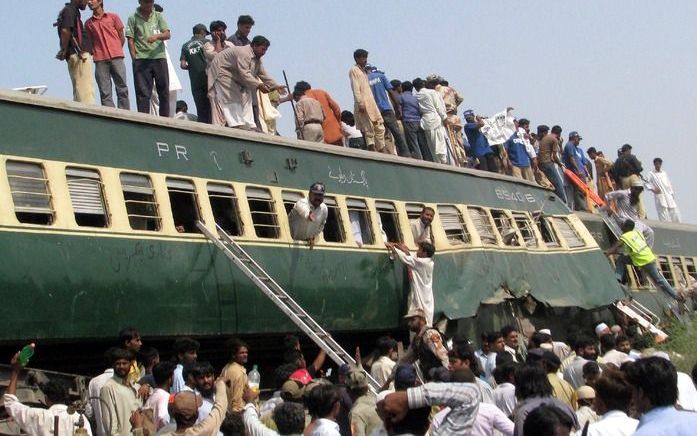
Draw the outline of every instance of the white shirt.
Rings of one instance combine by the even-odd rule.
[[[659,189],[661,193],[654,193],[656,205],[665,208],[676,208],[677,204],[675,200],[674,192],[670,181],[666,172],[664,171],[657,172],[654,170],[649,173],[648,182],[653,189]]]
[[[517,399],[515,395],[515,386],[512,384],[507,382],[498,385],[493,392],[495,404],[506,416],[512,416],[512,415],[517,403]]]
[[[481,401],[485,403],[491,404],[495,404],[494,395],[492,387],[485,381],[477,377],[475,380],[477,384],[481,394]]]
[[[485,377],[488,380],[493,380],[493,373],[496,367],[496,361],[497,353],[493,352],[489,352],[489,353],[486,357],[486,362],[484,367]]]
[[[360,130],[358,130],[355,126],[351,126],[347,124],[342,121],[341,124],[341,128],[344,135],[344,136],[350,138],[348,139],[362,138],[363,136]]]
[[[628,417],[627,414],[621,411],[614,410],[604,414],[598,422],[589,425],[587,436],[630,436],[635,432],[639,422],[638,420]]]
[[[434,311],[434,302],[432,286],[434,263],[433,259],[427,257],[421,258],[411,254],[409,255],[398,249],[393,249],[393,251],[404,264],[408,266],[411,289],[408,300],[409,300],[408,311],[416,309],[421,309],[425,312],[427,324],[432,327]]]
[[[328,210],[326,204],[322,203],[319,207],[314,207],[307,198],[302,198],[296,202],[293,208],[289,214],[289,220],[291,235],[295,240],[303,240],[314,239],[322,232],[328,216]],[[313,221],[309,220],[310,212],[315,216]]]
[[[376,360],[371,367],[371,375],[378,383],[381,387],[385,383],[391,374],[396,362],[391,359],[387,356],[382,356]]]
[[[570,365],[564,370],[563,375],[564,379],[576,390],[585,384],[585,381],[583,377],[583,366],[589,361],[579,356],[575,356]]]
[[[316,425],[310,435],[313,436],[340,436],[339,425],[334,421],[325,418],[321,418],[316,421]]]
[[[425,130],[433,130],[442,126],[443,121],[447,118],[447,114],[444,101],[441,96],[437,91],[430,89],[424,87],[415,94],[417,100],[422,114],[421,127]]]
[[[518,129],[519,137],[523,139],[525,146],[526,151],[531,160],[537,157],[537,154],[534,147],[526,137],[528,134],[524,128],[520,127]]]
[[[622,352],[615,349],[607,351],[603,356],[604,361],[605,359],[605,363],[612,364],[619,368],[623,363],[631,360],[627,354]]]
[[[104,385],[113,375],[113,368],[108,368],[100,375],[93,378],[88,385],[88,390],[90,398],[90,403],[96,423],[95,431],[98,436],[105,436],[106,434],[101,417],[101,407],[99,398],[101,389]]]
[[[513,436],[514,424],[499,408],[491,404],[485,403],[480,403],[477,415],[473,427],[471,435],[474,436],[492,436],[496,430],[505,436]]]
[[[513,117],[508,110],[503,110],[486,119],[483,119],[484,125],[480,131],[487,139],[490,145],[504,144],[515,132],[516,130]]]
[[[170,422],[170,418],[168,410],[168,406],[170,395],[168,392],[160,388],[156,388],[145,403],[145,408],[149,408],[153,410],[153,415],[155,422],[156,430],[160,430]]]
[[[486,368],[487,362],[488,361],[487,357],[481,349],[474,351],[475,356],[479,361],[479,366],[482,372],[486,372]],[[488,382],[490,377],[486,376],[485,376]]]
[[[179,112],[174,115],[173,119],[177,120],[198,121],[198,119],[196,115],[190,114],[186,112]]]
[[[683,372],[677,372],[678,401],[677,403],[683,410],[697,411],[697,390],[690,376]]]
[[[581,406],[576,412],[577,417],[581,430],[586,424],[586,422],[590,422],[592,424],[598,422],[599,418],[592,408],[588,406]]]
[[[60,435],[73,435],[80,418],[80,414],[76,413],[68,414],[66,405],[58,404],[52,406],[48,409],[36,408],[30,407],[21,403],[15,395],[5,394],[3,398],[6,411],[15,421],[24,432],[33,436],[54,436],[56,432]],[[89,435],[92,435],[91,427],[87,418],[83,416],[83,425]],[[58,429],[55,428],[54,422],[56,416],[58,416]]]
[[[173,384],[170,393],[175,394],[183,390],[185,386],[185,382],[183,378],[183,364],[177,364],[173,373]]]
[[[410,225],[415,244],[417,245],[421,242],[425,241],[427,242],[431,242],[431,225],[425,225],[420,218],[416,218],[410,222]]]

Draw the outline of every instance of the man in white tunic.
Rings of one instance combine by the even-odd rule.
[[[257,89],[265,94],[275,90],[285,94],[285,86],[278,85],[267,73],[261,60],[270,45],[269,40],[262,36],[256,36],[248,46],[230,47],[223,50],[214,57],[207,69],[209,92],[214,124],[222,125],[223,121],[228,127],[248,129],[256,129],[252,105],[253,96]]]
[[[421,126],[425,134],[428,146],[436,162],[447,163],[447,148],[444,125],[447,119],[447,114],[444,101],[440,94],[434,89],[437,84],[437,81],[429,81],[425,83],[419,79],[415,79],[413,85],[417,91],[416,96],[422,116],[421,121]]]
[[[431,224],[435,214],[435,210],[433,208],[425,206],[422,210],[420,217],[411,221],[410,225],[415,245],[418,245],[420,242],[425,241],[433,243],[433,240],[431,232]]]
[[[433,278],[434,262],[433,257],[435,250],[434,245],[427,241],[423,241],[418,244],[418,249],[415,255],[412,255],[407,247],[402,243],[397,244],[393,243],[386,243],[386,245],[399,259],[403,263],[407,266],[409,273],[410,287],[410,291],[408,299],[408,313],[418,309],[424,312],[427,325],[432,327],[434,312],[434,302],[432,284]]]
[[[681,222],[680,214],[675,197],[672,185],[666,172],[662,170],[662,164],[663,162],[661,158],[655,158],[653,162],[654,164],[654,170],[649,173],[648,181],[649,183],[648,188],[654,193],[656,209],[658,213],[658,217],[660,221],[664,221]]]
[[[325,186],[321,183],[314,183],[311,187],[307,198],[303,198],[297,201],[289,214],[289,220],[291,235],[294,240],[302,240],[307,241],[312,248],[319,234],[323,231],[328,215],[328,210],[324,200]]]

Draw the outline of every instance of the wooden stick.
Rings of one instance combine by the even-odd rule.
[[[291,93],[291,97],[290,101],[294,114],[295,123],[296,129],[298,133],[299,139],[304,139],[303,135],[302,130],[300,127],[297,111],[292,97],[292,93],[285,70],[283,70],[283,75],[288,92]]]

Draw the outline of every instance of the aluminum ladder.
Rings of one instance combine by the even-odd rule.
[[[352,356],[348,353],[279,285],[269,275],[256,261],[217,224],[216,226],[220,239],[205,226],[201,221],[196,221],[197,228],[233,263],[287,316],[318,346],[338,365],[347,364],[353,367],[357,367],[356,362]],[[371,391],[376,394],[380,391],[381,387],[378,383],[368,372],[364,371]]]
[[[661,321],[659,317],[637,301],[632,299],[628,301],[619,301],[614,304],[615,307],[631,318],[637,321],[639,325],[656,336],[657,342],[663,342],[669,335],[655,325]]]

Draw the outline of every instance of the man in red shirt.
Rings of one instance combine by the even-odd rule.
[[[130,107],[123,47],[125,42],[124,25],[117,14],[105,11],[103,7],[103,0],[89,0],[88,5],[94,14],[85,24],[86,30],[93,44],[93,56],[95,64],[95,76],[98,86],[102,105],[111,107],[115,107],[112,95],[112,79],[115,86],[118,100],[118,108],[128,110]]]

